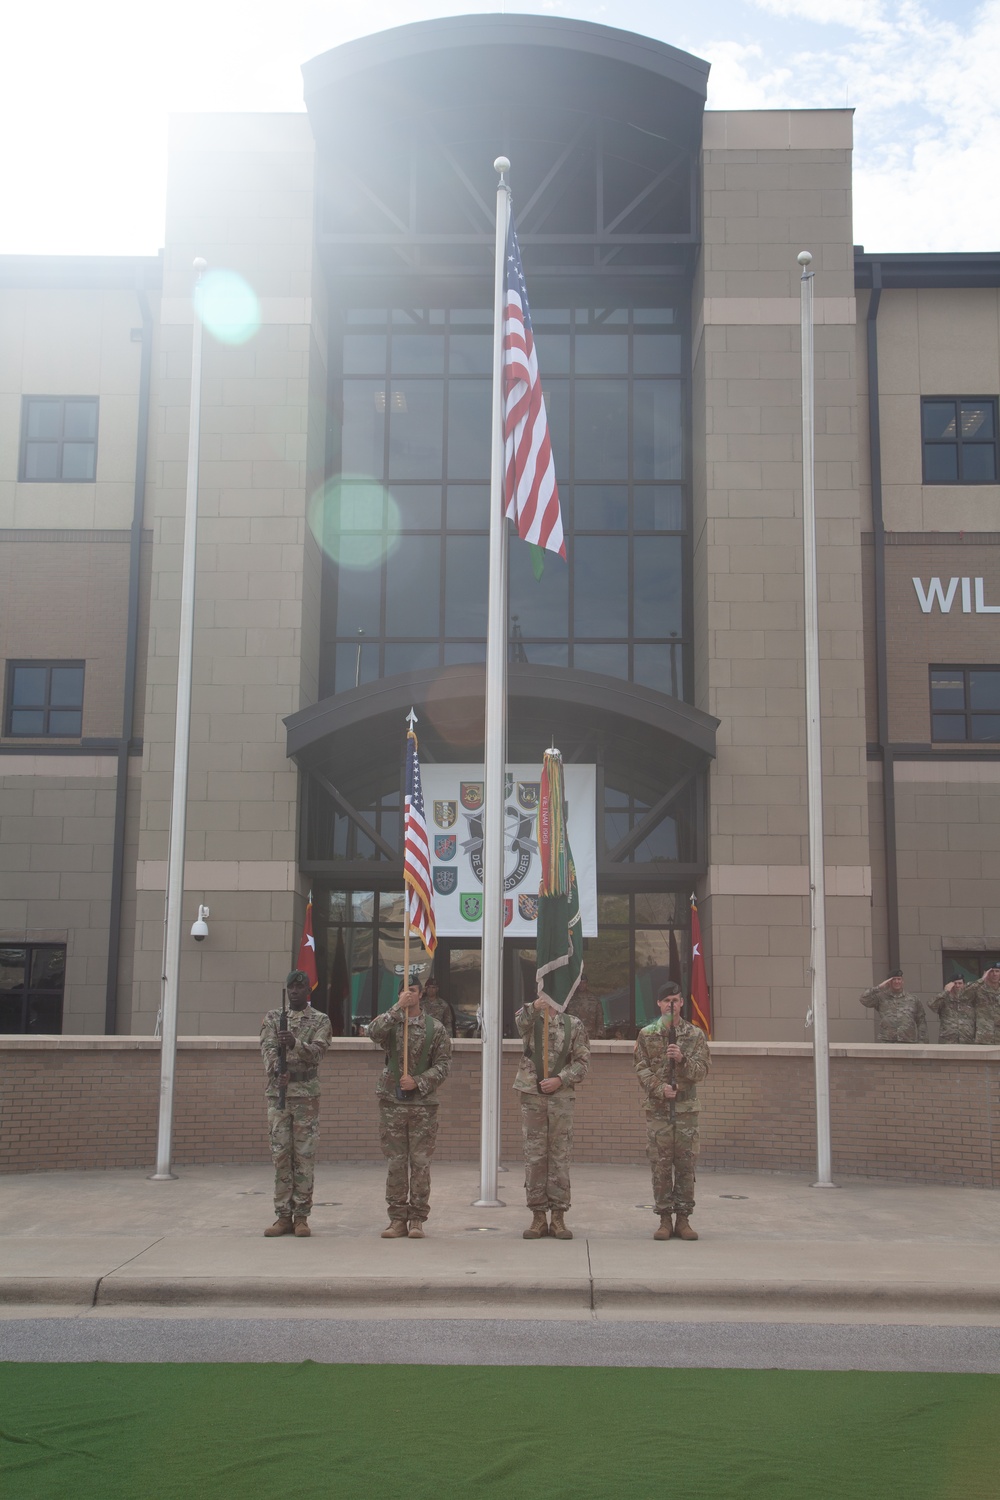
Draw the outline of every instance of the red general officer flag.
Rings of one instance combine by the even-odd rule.
[[[691,1022],[701,1028],[710,1040],[712,1035],[712,1026],[711,1003],[703,954],[700,923],[695,896],[691,896],[691,936],[692,946],[691,969]]]
[[[316,959],[316,950],[313,923],[313,908],[311,894],[308,899],[302,934],[300,942],[296,967],[308,975],[311,993],[317,988],[319,983]]]

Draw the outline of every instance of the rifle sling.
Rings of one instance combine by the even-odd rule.
[[[409,1065],[410,1076],[416,1077],[426,1071],[433,1033],[434,1023],[433,1018],[424,1016],[424,1040],[419,1054],[415,1062],[411,1059]],[[398,1028],[394,1025],[389,1037],[387,1060],[393,1077],[398,1086],[402,1075],[399,1054]]]

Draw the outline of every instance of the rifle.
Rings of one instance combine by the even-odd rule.
[[[287,1004],[286,991],[282,989],[282,1008],[279,1023],[279,1033],[287,1030],[289,1021]],[[283,1042],[279,1042],[278,1064],[279,1076],[283,1076],[286,1072],[287,1064],[286,1049]],[[282,1082],[279,1086],[278,1097],[278,1107],[280,1111],[284,1111],[286,1107],[286,1087]]]
[[[675,1045],[677,1040],[676,1019],[671,1009],[671,1024],[668,1030],[668,1046]],[[670,1058],[669,1064],[668,1083],[671,1088],[676,1090],[676,1059]],[[670,1098],[670,1123],[675,1126],[676,1106],[676,1098]]]

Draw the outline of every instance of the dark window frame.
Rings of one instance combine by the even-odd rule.
[[[25,955],[24,964],[25,982],[19,987],[2,993],[1,999],[11,999],[20,991],[21,1005],[20,1027],[16,1030],[2,1031],[3,1035],[62,1035],[65,1000],[65,984],[67,947],[66,943],[44,942],[34,943],[10,942],[0,944],[0,948],[7,950],[23,951]],[[54,1031],[38,1031],[28,1025],[31,1003],[40,999],[51,999],[56,992],[52,989],[30,983],[34,965],[34,955],[41,950],[58,950],[63,954],[62,983],[58,993],[58,1025]]]
[[[3,735],[7,738],[26,740],[53,739],[80,740],[83,730],[83,713],[86,679],[86,661],[81,659],[9,659],[7,664],[4,700]],[[39,703],[28,705],[15,705],[14,700],[16,672],[20,669],[46,671],[45,698]],[[52,702],[52,672],[58,669],[80,670],[81,678],[79,704],[60,704]],[[43,714],[44,724],[41,730],[20,731],[13,728],[14,711],[39,711]],[[77,711],[80,715],[80,726],[78,732],[70,733],[50,729],[50,722],[52,713]]]
[[[98,439],[100,422],[100,398],[96,396],[69,396],[23,395],[22,402],[18,478],[19,483],[94,484],[97,478]],[[59,449],[58,476],[48,478],[36,478],[27,474],[29,416],[32,404],[61,406],[60,437],[48,441],[57,441]],[[93,471],[89,478],[69,477],[63,475],[65,445],[70,442],[90,441],[65,436],[66,408],[72,405],[88,405],[95,409],[95,434],[92,442],[93,452]]]
[[[1000,483],[1000,432],[997,396],[942,395],[936,396],[922,395],[920,399],[920,423],[922,470],[922,484],[927,485],[983,485]],[[927,406],[952,402],[955,409],[955,437],[951,439],[929,439],[924,436],[924,412]],[[960,412],[963,405],[989,406],[992,411],[993,438],[982,440],[966,439],[962,436]],[[994,459],[994,476],[990,478],[965,477],[963,458],[965,448],[979,448],[992,447]],[[928,473],[928,451],[942,448],[955,449],[957,477],[945,479],[930,477]]]
[[[935,663],[928,666],[930,722],[930,741],[936,745],[956,745],[960,744],[981,745],[1000,743],[1000,732],[993,738],[980,738],[972,734],[973,722],[976,718],[1000,716],[1000,709],[973,709],[971,705],[969,674],[973,672],[995,673],[1000,679],[1000,665],[989,663],[975,663],[960,665]],[[933,697],[935,684],[934,674],[944,672],[955,675],[961,674],[963,683],[963,708],[935,708]],[[935,720],[945,716],[957,720],[964,719],[964,734],[960,738],[940,736],[935,732]]]

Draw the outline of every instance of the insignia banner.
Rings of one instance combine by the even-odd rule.
[[[421,767],[425,804],[434,811],[430,824],[436,926],[439,936],[470,937],[481,931],[483,875],[483,815],[485,803],[482,765],[466,764],[426,764]],[[540,867],[536,825],[541,765],[510,764],[505,780],[504,914],[506,935],[535,940]],[[596,857],[596,766],[568,764],[565,768],[566,799],[569,807],[568,830],[578,877],[584,936],[597,936]]]

